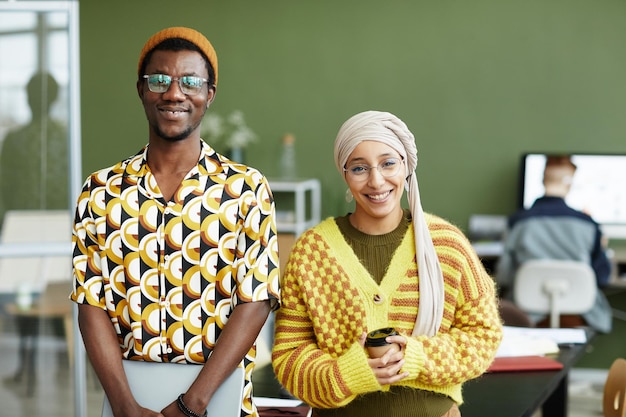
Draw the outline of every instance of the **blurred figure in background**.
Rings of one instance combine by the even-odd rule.
[[[502,290],[504,298],[513,300],[514,279],[517,269],[526,261],[533,259],[551,259],[580,261],[589,263],[595,272],[597,283],[600,288],[606,285],[610,279],[611,265],[605,251],[606,242],[597,223],[588,215],[566,205],[565,199],[570,190],[576,168],[569,156],[549,156],[546,161],[543,181],[545,189],[544,196],[537,199],[529,209],[520,210],[510,217],[508,231],[505,241],[504,252],[497,265],[497,281]],[[561,316],[561,327],[570,327],[588,325],[598,331],[608,333],[612,327],[612,312],[611,307],[602,291],[598,291],[595,305],[591,311],[580,316]],[[531,315],[531,320],[542,325],[543,316]]]
[[[67,209],[69,205],[68,134],[66,126],[50,116],[50,109],[57,99],[59,87],[57,81],[49,74],[40,72],[33,75],[27,85],[28,103],[32,114],[30,123],[8,133],[3,142],[0,157],[0,226],[5,213],[10,210],[40,210]]]

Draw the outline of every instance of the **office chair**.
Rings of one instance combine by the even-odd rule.
[[[576,261],[539,259],[524,262],[516,273],[514,288],[514,303],[528,313],[549,314],[550,320],[550,327],[555,328],[559,327],[561,314],[581,314],[590,310],[593,306],[596,298],[597,288],[595,273],[587,263]]]
[[[613,363],[610,368],[604,388],[603,397],[603,417],[624,417],[626,414],[625,398],[626,392],[626,360],[622,358],[618,358]]]

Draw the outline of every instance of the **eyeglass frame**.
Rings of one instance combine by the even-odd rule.
[[[141,78],[147,81],[149,91],[154,93],[161,94],[168,92],[172,85],[173,81],[177,81],[179,88],[183,94],[188,95],[195,95],[199,94],[204,84],[209,82],[209,80],[205,78],[197,76],[191,75],[187,75],[180,77],[174,77],[170,75],[166,74],[158,73],[152,74],[144,74]],[[169,83],[167,87],[164,91],[155,91],[150,88],[150,83],[149,78],[153,76],[158,76],[169,77]],[[185,92],[183,89],[182,79],[186,78],[188,77],[194,78],[202,81],[202,84],[199,88],[197,92]]]
[[[347,176],[355,181],[360,182],[367,181],[370,177],[372,170],[376,169],[382,177],[386,178],[390,178],[396,176],[400,171],[401,166],[404,162],[404,158],[398,158],[392,157],[384,160],[382,163],[383,164],[389,161],[400,161],[397,169],[394,173],[389,175],[385,175],[382,170],[381,164],[375,166],[371,166],[363,164],[355,164],[351,167],[360,167],[366,169],[366,173],[362,176],[353,174],[349,166],[348,168],[344,167],[343,170],[346,175]]]

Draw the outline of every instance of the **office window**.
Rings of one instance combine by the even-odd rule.
[[[72,201],[76,200],[82,181],[80,170],[80,121],[78,55],[78,1],[4,1],[0,0],[0,135],[0,349],[3,353],[0,363],[0,402],[2,415],[89,416],[86,405],[85,363],[84,352],[76,348],[80,341],[72,327],[73,308],[68,298],[71,286],[71,233]],[[95,392],[97,404],[101,404],[101,392]]]
[[[68,190],[68,89],[69,71],[67,13],[52,11],[14,11],[0,13],[0,56],[12,58],[0,60],[0,222],[4,219],[4,214],[11,210],[50,210],[67,209],[69,201]]]

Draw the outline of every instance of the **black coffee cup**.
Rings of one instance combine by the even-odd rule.
[[[387,343],[386,338],[390,336],[398,335],[397,331],[393,327],[388,327],[375,330],[369,333],[368,334],[365,343],[365,347],[366,347],[371,358],[381,357],[386,351],[395,346],[399,351],[399,345],[396,343]]]

